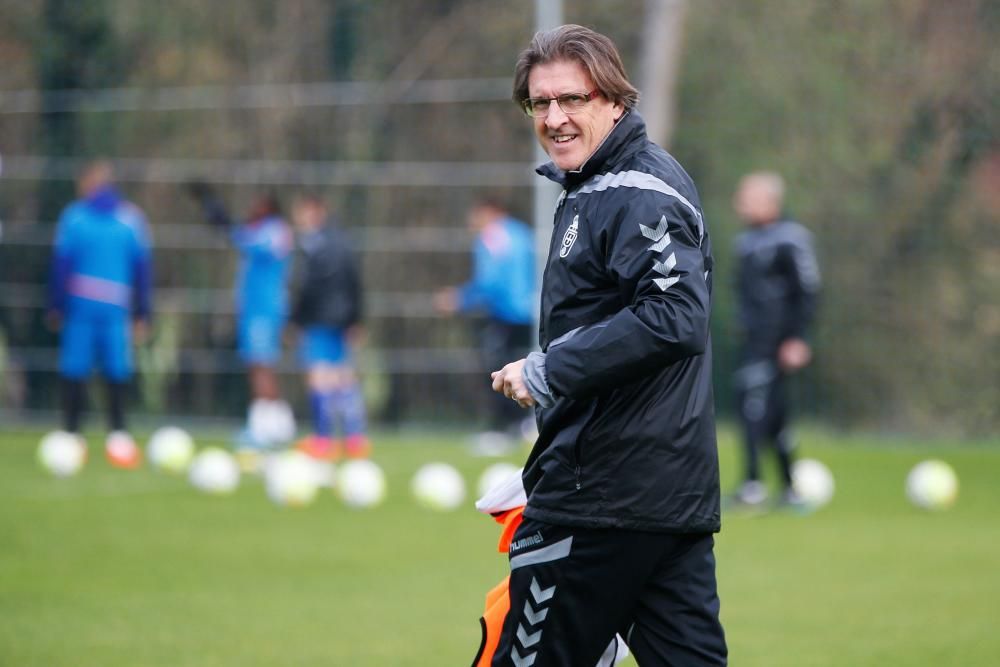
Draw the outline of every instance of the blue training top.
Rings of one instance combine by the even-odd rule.
[[[293,235],[287,223],[279,217],[269,217],[261,220],[240,225],[232,231],[232,241],[241,255],[236,284],[236,311],[243,317],[253,316],[284,317],[288,309],[286,285],[288,271],[293,244]]]
[[[525,224],[513,218],[507,217],[498,221],[490,223],[479,233],[473,248],[473,278],[459,289],[459,309],[465,311],[483,309],[493,318],[512,324],[532,324],[535,304],[535,286],[534,239],[531,229]]]
[[[66,207],[59,219],[56,232],[49,290],[49,308],[62,314],[72,300],[101,303],[130,310],[136,317],[147,318],[151,310],[151,243],[146,218],[137,206],[124,200],[112,186],[106,186]]]

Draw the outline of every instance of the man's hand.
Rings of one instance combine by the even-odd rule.
[[[363,325],[359,324],[355,324],[347,328],[344,333],[348,346],[353,350],[358,350],[366,344],[367,338],[367,331]]]
[[[57,310],[50,310],[46,312],[45,319],[45,324],[46,328],[55,333],[59,333],[62,328],[62,313]]]
[[[781,369],[785,372],[789,373],[797,371],[803,368],[809,364],[812,357],[811,348],[804,340],[797,338],[792,338],[784,341],[780,346],[778,352],[778,362]]]
[[[438,290],[434,295],[433,302],[435,310],[442,315],[452,315],[457,312],[459,304],[458,290],[453,287],[449,287]]]
[[[533,406],[535,402],[525,384],[523,377],[524,358],[506,365],[501,370],[491,373],[493,390],[503,394],[515,401],[520,407],[525,408]]]
[[[196,201],[200,203],[214,196],[214,192],[209,184],[202,180],[192,179],[184,183],[183,187],[186,193]]]
[[[292,348],[297,345],[301,336],[301,332],[299,326],[290,321],[283,328],[281,337],[283,345],[288,348]]]
[[[141,318],[137,318],[133,320],[132,326],[133,340],[136,345],[143,345],[149,338],[149,325],[147,320]]]

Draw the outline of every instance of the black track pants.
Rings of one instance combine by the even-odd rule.
[[[672,534],[606,529],[586,529],[558,526],[525,519],[516,533],[511,547],[510,607],[492,665],[496,667],[588,667],[596,664],[618,632],[624,639],[641,667],[705,667],[727,665],[727,650],[720,618],[715,574],[714,541],[712,534]]]

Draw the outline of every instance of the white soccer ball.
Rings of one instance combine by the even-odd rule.
[[[421,467],[414,476],[411,483],[411,489],[414,496],[421,505],[434,510],[445,511],[455,510],[464,500],[466,495],[466,489],[464,480],[458,471],[450,465],[445,463],[430,463]]]
[[[829,503],[835,492],[835,483],[834,478],[828,467],[820,461],[813,459],[800,459],[793,464],[792,472],[793,488],[802,500],[810,507],[819,508]]]
[[[287,402],[279,400],[273,401],[256,401],[250,408],[248,420],[248,427],[250,435],[254,441],[262,445],[269,446],[282,445],[290,442],[294,439],[296,431],[296,425],[293,412]]]
[[[923,509],[940,510],[950,507],[957,499],[959,485],[957,476],[951,466],[944,461],[931,459],[921,462],[911,469],[906,480],[906,495],[913,504]]]
[[[378,465],[369,460],[353,460],[339,466],[336,472],[336,490],[345,503],[352,507],[359,508],[373,507],[384,500],[386,493],[386,481],[384,473]]]
[[[240,470],[237,462],[231,453],[218,447],[209,447],[198,453],[194,458],[188,471],[188,478],[192,485],[203,492],[215,495],[228,495],[235,491],[239,484],[240,478]]]
[[[147,455],[150,461],[155,467],[174,474],[180,474],[187,470],[195,454],[195,445],[190,435],[183,429],[173,426],[166,426],[155,431],[147,444]]]
[[[64,431],[53,431],[44,436],[40,442],[37,452],[37,459],[42,467],[55,476],[63,478],[72,476],[79,472],[86,460],[87,452],[85,444],[81,437]]]
[[[267,463],[264,469],[264,478],[266,492],[269,498],[278,505],[299,507],[309,505],[315,500],[320,487],[321,477],[319,468],[309,456],[297,451],[287,451],[277,455]]]
[[[487,494],[490,490],[498,486],[509,479],[516,474],[520,474],[521,468],[513,464],[505,462],[501,462],[488,466],[480,476],[477,485],[478,496],[481,498]]]

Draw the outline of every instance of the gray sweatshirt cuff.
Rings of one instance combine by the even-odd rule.
[[[555,399],[547,382],[545,360],[545,354],[534,350],[528,354],[523,370],[523,379],[528,390],[537,405],[543,408],[549,408],[554,404]]]

